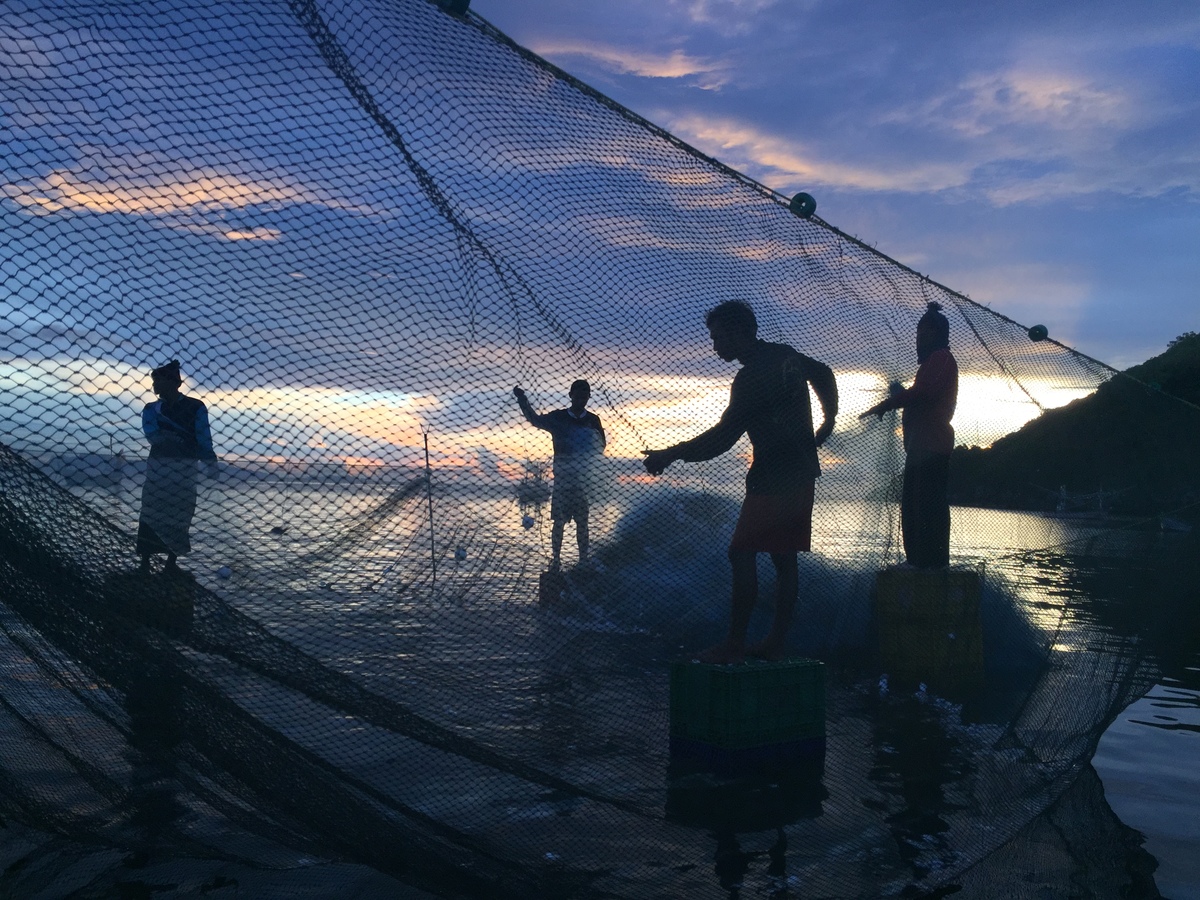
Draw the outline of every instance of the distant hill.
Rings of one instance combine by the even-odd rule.
[[[1045,413],[986,449],[958,447],[954,452],[951,469],[951,499],[956,504],[1019,509],[1053,509],[1056,493],[1062,485],[1070,494],[1121,491],[1111,502],[1112,513],[1151,514],[1166,512],[1200,500],[1200,368],[1200,334],[1191,331],[1172,342],[1167,351],[1112,378],[1091,395]]]

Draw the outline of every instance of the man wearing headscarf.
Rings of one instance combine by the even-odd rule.
[[[901,527],[907,562],[918,568],[941,568],[949,565],[950,512],[948,498],[949,461],[954,444],[954,432],[951,422],[956,407],[958,387],[958,365],[949,348],[949,324],[938,303],[931,301],[917,325],[916,345],[919,367],[912,386],[895,392],[888,398],[865,412],[860,418],[879,416],[892,409],[903,409],[902,428],[906,458],[901,506]]]
[[[151,555],[165,552],[167,571],[177,571],[176,557],[190,553],[190,528],[196,505],[197,461],[206,461],[210,472],[215,471],[216,465],[207,411],[203,402],[181,393],[180,362],[173,361],[152,371],[152,387],[159,399],[146,405],[142,414],[142,429],[151,446],[142,497],[136,550],[142,559],[142,571],[149,572]]]

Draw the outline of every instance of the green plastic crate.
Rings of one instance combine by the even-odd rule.
[[[825,666],[817,660],[794,659],[777,662],[751,662],[734,666],[710,665],[693,662],[676,662],[671,667],[670,692],[670,736],[725,749],[744,749],[825,736]]]

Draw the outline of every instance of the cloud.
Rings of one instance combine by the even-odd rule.
[[[744,261],[763,263],[788,259],[819,258],[835,250],[837,244],[831,239],[803,242],[780,236],[756,235],[724,235],[718,240],[698,228],[685,232],[672,228],[660,218],[655,223],[634,215],[604,216],[590,215],[577,215],[570,223],[570,234],[586,233],[594,240],[610,247],[628,250],[661,250],[673,253],[709,256],[725,256]],[[726,205],[721,203],[705,204],[699,200],[679,205],[694,210],[721,210]],[[569,253],[571,248],[565,247],[562,252]]]
[[[241,208],[254,204],[276,202],[298,202],[306,199],[303,192],[283,184],[248,181],[232,174],[196,172],[182,177],[149,179],[130,175],[88,179],[70,170],[58,170],[26,184],[6,186],[6,192],[21,206],[39,206],[46,211],[79,210],[105,213],[114,212],[130,214],[168,215],[187,212]]]
[[[212,411],[215,430],[220,423],[231,435],[237,434],[245,444],[268,440],[262,431],[264,422],[273,428],[269,442],[290,448],[291,455],[309,456],[307,451],[320,444],[325,456],[361,455],[362,440],[368,442],[378,455],[382,447],[409,449],[419,447],[427,415],[442,406],[441,400],[427,395],[412,395],[389,391],[366,392],[343,389],[315,388],[221,388],[204,391],[203,396]],[[340,436],[340,447],[334,448],[334,436]]]
[[[271,241],[276,240],[281,236],[282,232],[277,229],[260,227],[247,230],[232,230],[225,232],[223,236],[227,239],[236,241],[245,240],[252,240]]]
[[[1178,104],[1152,101],[1131,88],[1112,87],[1076,74],[1023,70],[969,76],[952,89],[912,105],[878,111],[873,141],[843,152],[838,123],[810,128],[803,138],[788,136],[786,121],[779,130],[741,117],[681,112],[667,113],[671,129],[701,150],[785,192],[822,187],[874,193],[939,194],[982,200],[992,206],[1045,203],[1052,200],[1114,193],[1132,197],[1153,197],[1176,191],[1200,193],[1200,157]]]
[[[802,144],[778,135],[765,132],[751,125],[728,119],[712,119],[694,115],[674,118],[671,129],[706,151],[733,164],[761,172],[775,184],[786,183],[798,186],[828,186],[858,190],[912,192],[938,191],[966,184],[970,175],[970,165],[962,162],[922,161],[910,164],[898,159],[896,165],[887,167],[860,166],[823,159]]]
[[[1033,376],[1021,377],[1019,386],[1013,379],[997,377],[995,372],[977,373],[962,371],[959,379],[958,402],[952,423],[958,444],[987,446],[997,439],[1018,429],[1042,413],[1037,404],[1047,408],[1059,407],[1092,392],[1094,386],[1066,384],[1058,379]],[[887,395],[886,380],[877,372],[849,370],[836,372],[841,407],[838,420],[843,432],[848,424],[852,430],[859,414]],[[887,416],[883,423],[899,424],[899,416]],[[867,428],[875,427],[876,419],[867,419]],[[1038,400],[1035,405],[1029,395]]]
[[[622,74],[630,74],[644,77],[676,79],[691,76],[718,76],[724,68],[723,63],[692,57],[677,48],[666,55],[630,48],[621,48],[601,43],[557,40],[534,43],[531,49],[547,58],[570,57],[584,57]],[[701,85],[707,88],[718,88],[725,80],[721,77],[707,77]]]
[[[972,168],[962,190],[995,206],[1040,203],[1050,200],[1111,193],[1134,197],[1158,196],[1172,191],[1197,192],[1200,156],[1195,149],[1194,101],[1163,96],[1155,87],[1132,78],[1124,78],[1094,60],[1075,69],[1044,59],[989,72],[975,72],[963,76],[954,86],[916,102],[883,113],[879,123],[914,135],[923,131],[944,135],[946,147],[928,144],[930,154],[955,153]]]
[[[1016,149],[1024,155],[1041,152],[1049,140],[1059,154],[1065,149],[1063,141],[1077,134],[1085,147],[1112,141],[1113,135],[1147,123],[1154,117],[1149,105],[1128,86],[1103,85],[1096,77],[1042,67],[969,74],[952,88],[912,104],[887,111],[879,119],[880,123],[941,130],[972,142],[985,142],[1003,156]],[[1030,136],[1041,134],[1030,144]]]
[[[764,0],[670,0],[665,4],[637,4],[621,0],[605,9],[582,12],[543,0],[490,0],[489,13],[510,7],[518,39],[540,32],[543,47],[576,47],[575,34],[594,40],[581,49],[612,60],[645,58],[645,47],[680,47],[673,70],[665,52],[656,57],[658,73],[700,70],[718,59],[723,91],[680,90],[688,81],[673,76],[613,82],[615,97],[707,152],[777,188],[842,187],[858,192],[943,195],[954,203],[1037,206],[1059,199],[1080,208],[1114,194],[1131,198],[1197,195],[1200,161],[1194,54],[1200,38],[1200,15],[1188,6],[1135,7],[1102,0],[1086,10],[1053,4],[1014,12],[968,4],[952,8],[921,0],[902,9],[879,2],[852,4],[835,0],[786,4]],[[622,71],[651,71],[640,63],[609,63]]]
[[[171,169],[149,177],[124,167],[100,169],[92,167],[85,173],[64,167],[22,182],[0,185],[0,191],[26,212],[44,215],[75,211],[149,217],[168,228],[236,240],[273,241],[283,234],[278,228],[240,224],[235,226],[223,219],[228,211],[306,204],[363,213],[369,210],[293,184],[278,176],[247,177],[226,171],[182,170],[176,162]]]
[[[95,54],[123,54],[129,51],[125,43],[109,39],[94,29],[79,29],[59,27],[53,30],[39,28],[43,24],[37,17],[17,11],[6,11],[5,18],[0,25],[0,71],[4,78],[36,80],[61,76],[61,70],[79,64],[78,46],[85,45]]]
[[[721,35],[730,36],[748,33],[760,24],[756,19],[759,13],[777,4],[778,0],[673,0],[671,5],[683,8],[688,19],[693,23],[714,29]],[[788,0],[793,13],[811,8],[819,0]]]
[[[1139,105],[1127,90],[1103,87],[1081,76],[1057,72],[1015,71],[971,78],[962,87],[969,97],[969,114],[955,123],[959,129],[976,136],[988,135],[1008,124],[1033,124],[1059,131],[1100,128],[1128,128],[1140,118]]]
[[[952,281],[969,281],[974,301],[987,305],[993,305],[1018,321],[1042,323],[1048,326],[1054,338],[1073,344],[1081,320],[1089,314],[1088,301],[1094,292],[1090,280],[1067,264],[1034,262],[1010,263],[1000,266],[989,266],[983,259],[971,261],[970,268],[959,272],[951,270],[948,274]]]

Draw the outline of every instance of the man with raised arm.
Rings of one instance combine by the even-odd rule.
[[[916,347],[919,366],[911,388],[895,390],[891,396],[863,413],[860,420],[875,415],[881,418],[888,410],[903,409],[902,422],[903,441],[906,453],[901,504],[901,525],[906,561],[917,568],[943,568],[949,565],[950,515],[948,496],[949,465],[954,443],[954,430],[951,423],[956,407],[958,386],[958,365],[949,348],[949,323],[937,302],[930,302],[916,329]]]
[[[552,569],[557,570],[561,565],[561,551],[566,523],[574,519],[580,564],[587,564],[589,539],[588,525],[590,485],[596,458],[604,452],[607,440],[599,417],[585,409],[590,397],[590,387],[587,381],[581,379],[573,382],[569,391],[570,407],[539,415],[531,406],[522,388],[516,386],[512,391],[526,419],[535,427],[549,432],[552,438],[554,483],[551,501],[552,537]]]
[[[665,449],[646,451],[645,468],[653,475],[661,474],[673,461],[706,461],[727,452],[743,434],[748,434],[753,448],[753,461],[746,477],[746,494],[728,551],[733,573],[731,622],[726,640],[698,655],[701,661],[720,664],[741,662],[747,654],[772,661],[783,656],[798,592],[798,552],[809,552],[815,480],[820,473],[816,450],[832,432],[838,407],[837,384],[831,368],[787,346],[758,340],[756,317],[748,304],[732,300],[716,307],[705,317],[715,353],[725,361],[738,361],[743,366],[733,380],[729,404],[717,425],[693,439]],[[769,552],[776,570],[776,598],[774,620],[765,639],[748,649],[746,644],[748,625],[758,594],[756,554]],[[814,433],[809,389],[810,384],[823,410],[823,423]]]

